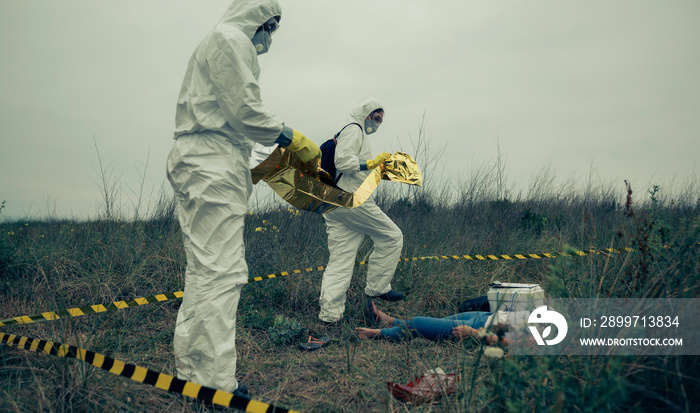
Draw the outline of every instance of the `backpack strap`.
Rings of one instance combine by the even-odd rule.
[[[351,125],[356,125],[362,129],[362,126],[355,122],[351,123],[350,123],[344,126],[339,132],[334,135],[333,139],[336,140],[336,142],[337,145],[337,137],[339,137],[339,136],[345,128]]]
[[[345,128],[351,125],[356,125],[362,129],[362,126],[355,122],[346,125],[337,133],[334,135],[333,139],[335,143],[336,147],[337,145],[337,139],[342,132]],[[342,173],[338,173],[334,180],[334,184],[338,184],[337,183],[342,175]]]

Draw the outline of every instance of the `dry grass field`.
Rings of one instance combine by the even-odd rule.
[[[317,321],[321,271],[303,272],[247,284],[239,308],[238,337],[238,379],[247,385],[253,398],[285,408],[308,412],[620,411],[697,412],[700,379],[698,357],[574,357],[556,356],[491,358],[483,356],[483,345],[473,340],[436,342],[420,339],[404,342],[357,339],[353,328],[367,325],[363,288],[366,265],[359,264],[372,250],[368,238],[358,253],[358,263],[348,297],[348,323],[330,328]],[[522,197],[495,192],[498,176],[476,173],[463,184],[436,193],[425,190],[379,191],[376,201],[405,233],[403,258],[471,254],[511,254],[631,247],[631,253],[545,259],[478,261],[436,259],[400,262],[393,287],[406,293],[405,302],[379,303],[384,312],[408,318],[417,315],[446,316],[454,313],[464,300],[484,294],[490,281],[540,283],[550,297],[643,297],[700,298],[699,222],[700,205],[694,188],[671,199],[656,187],[637,191],[631,210],[624,186],[593,188],[583,192],[548,186],[546,180]],[[179,291],[183,289],[185,261],[174,204],[166,199],[146,219],[123,220],[112,215],[88,221],[50,220],[0,220],[0,319]],[[31,352],[0,345],[0,412],[153,411],[202,412],[211,409],[199,402],[110,374],[80,361]],[[163,373],[175,374],[171,340],[179,303],[177,299],[93,315],[0,328],[2,332],[67,343]],[[323,219],[318,215],[292,210],[282,206],[252,212],[247,219],[246,244],[251,277],[326,265],[328,256]],[[406,383],[436,366],[461,376],[457,391],[433,404],[416,406],[394,399],[387,390],[386,381]],[[332,335],[334,343],[315,352],[301,352],[295,347],[309,336]]]

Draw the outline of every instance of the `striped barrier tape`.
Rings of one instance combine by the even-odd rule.
[[[277,407],[267,403],[204,386],[149,369],[108,357],[101,354],[61,343],[10,335],[0,332],[0,343],[22,349],[55,356],[76,359],[119,376],[125,377],[137,382],[151,385],[163,390],[179,394],[207,403],[226,407],[230,407],[253,413],[273,412],[278,413],[300,413],[296,411]]]
[[[165,301],[183,297],[183,291],[138,298],[126,301],[119,301],[108,304],[100,304],[62,310],[55,312],[47,312],[31,315],[8,318],[0,321],[0,327],[4,326],[54,320],[62,318],[76,317],[121,309],[152,303]],[[565,252],[551,253],[502,255],[448,255],[405,258],[399,259],[399,262],[416,262],[414,261],[459,259],[480,261],[497,260],[522,260],[531,259],[554,258],[561,256],[585,256],[593,254],[606,254],[619,253],[623,251],[630,252],[632,248],[623,248],[622,251],[610,248],[603,250],[592,249],[583,251],[575,251],[572,255]],[[257,282],[305,272],[323,271],[326,267],[319,266],[276,273],[263,276],[250,277],[248,283]],[[365,265],[367,261],[359,261],[358,265]]]
[[[108,304],[100,304],[61,310],[55,312],[51,311],[32,315],[9,318],[10,319],[0,320],[0,327],[15,324],[26,324],[41,321],[49,321],[64,318],[76,317],[105,312],[157,302],[161,302],[183,297],[183,291],[156,295],[138,298],[130,300],[113,302]]]
[[[633,249],[628,247],[618,250],[611,248],[601,250],[589,249],[591,250],[576,251],[572,255],[565,252],[550,253],[530,254],[496,255],[447,255],[405,258],[399,259],[399,262],[406,262],[430,260],[462,259],[467,260],[487,261],[488,260],[509,260],[520,259],[518,260],[549,258],[556,258],[560,256],[585,256],[593,254],[609,254],[627,252],[633,251]],[[317,267],[308,267],[301,270],[285,271],[268,275],[249,278],[248,283],[277,278],[293,274],[298,274],[304,272],[323,271],[325,267],[319,266]],[[367,261],[361,261],[356,264],[365,265]]]
[[[634,251],[630,248],[623,248],[622,251],[609,248],[604,250],[597,250],[593,249],[587,250],[578,250],[571,254],[564,252],[551,253],[529,254],[498,255],[457,255],[445,256],[447,255],[425,257],[400,259],[400,261],[415,261],[429,259],[441,260],[442,259],[452,259],[479,260],[483,261],[490,260],[524,260],[529,259],[556,258],[562,256],[585,256],[593,254],[608,254]]]

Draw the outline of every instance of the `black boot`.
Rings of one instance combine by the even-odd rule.
[[[399,301],[405,298],[403,293],[392,290],[390,290],[390,291],[384,294],[378,296],[375,298],[380,298],[387,301]]]

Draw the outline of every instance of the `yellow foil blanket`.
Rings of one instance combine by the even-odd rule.
[[[422,186],[422,175],[416,163],[409,154],[397,152],[383,165],[372,170],[369,175],[355,193],[346,192],[334,185],[330,175],[317,164],[311,163],[303,163],[296,154],[279,146],[267,159],[251,170],[253,184],[257,184],[261,180],[265,181],[276,193],[289,203],[299,209],[323,214],[339,207],[354,208],[364,203],[375,190],[382,179],[414,185]]]

